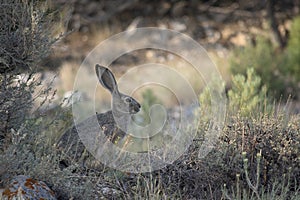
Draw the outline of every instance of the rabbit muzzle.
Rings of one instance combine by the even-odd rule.
[[[140,107],[141,107],[139,103],[137,102],[135,102],[134,105],[131,105],[131,109],[129,110],[130,114],[135,114],[140,111]]]

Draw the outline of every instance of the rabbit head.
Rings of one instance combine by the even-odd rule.
[[[140,111],[140,104],[133,98],[127,95],[123,94],[119,92],[117,83],[113,74],[108,68],[96,64],[95,68],[98,79],[101,85],[105,88],[109,90],[112,96],[112,110],[115,118],[116,117],[120,117],[135,114]]]

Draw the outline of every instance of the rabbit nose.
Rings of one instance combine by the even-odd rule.
[[[141,111],[140,110],[140,106],[141,108],[140,104],[136,104],[138,105],[134,107],[134,111],[137,112]]]

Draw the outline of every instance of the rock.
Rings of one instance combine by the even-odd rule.
[[[35,180],[23,175],[20,175],[13,178],[8,186],[2,190],[0,190],[0,199],[6,200],[19,199],[23,199],[38,200],[43,199],[52,200],[56,200],[54,193],[44,182]]]
[[[187,29],[186,23],[185,25],[184,23],[177,20],[178,21],[170,21],[170,28],[176,31],[181,32],[186,31]]]
[[[229,37],[229,40],[230,42],[236,46],[247,46],[245,45],[249,44],[250,38],[247,34],[240,32],[235,33],[230,39]]]

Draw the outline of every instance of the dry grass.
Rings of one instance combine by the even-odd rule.
[[[247,102],[241,104],[234,102],[230,105],[243,105],[230,111],[218,142],[214,149],[204,159],[199,159],[198,155],[202,140],[209,125],[209,121],[204,118],[198,121],[200,125],[197,137],[183,155],[173,163],[162,169],[151,173],[135,174],[129,174],[109,168],[98,162],[95,168],[84,166],[81,161],[73,160],[67,165],[62,161],[68,158],[54,146],[59,137],[72,123],[71,110],[58,106],[44,114],[34,115],[29,111],[34,100],[33,96],[35,87],[41,84],[39,80],[31,80],[36,71],[30,71],[28,78],[23,82],[16,79],[20,72],[37,65],[38,58],[46,56],[52,42],[51,38],[45,39],[48,33],[40,34],[43,29],[34,30],[33,24],[29,23],[19,16],[32,16],[30,4],[21,4],[17,1],[13,1],[9,8],[19,8],[22,12],[11,13],[11,9],[4,10],[0,14],[5,17],[10,15],[17,14],[14,18],[20,20],[13,27],[10,21],[8,26],[13,35],[1,34],[1,41],[7,40],[6,45],[12,36],[18,37],[15,41],[28,45],[26,47],[21,45],[8,54],[0,51],[1,70],[7,73],[1,73],[0,113],[1,123],[0,142],[1,146],[0,163],[0,187],[4,186],[10,179],[16,175],[24,174],[36,179],[44,181],[56,194],[58,199],[242,199],[299,199],[299,184],[300,171],[299,148],[300,144],[299,125],[299,116],[288,113],[280,106],[274,106],[265,99],[259,99],[249,112],[241,114]],[[177,70],[192,82],[197,91],[203,87],[202,82],[193,77],[194,71],[189,69],[188,65],[183,61],[177,58],[163,60],[162,64],[163,63]],[[61,78],[68,81],[61,88],[61,93],[72,88],[76,64],[62,69]],[[144,51],[142,56],[133,52],[133,56],[141,57],[142,62],[153,59],[160,57],[161,52],[154,56],[148,56],[155,53]],[[39,93],[45,97],[44,105],[48,102],[50,88],[46,88]],[[38,35],[34,38],[29,38],[27,30],[28,26],[31,32]],[[90,72],[85,73],[83,81],[89,81]],[[210,104],[203,104],[202,109],[209,109]],[[174,102],[163,102],[171,107]],[[92,161],[96,162],[93,157],[86,156]],[[257,160],[257,155],[260,151],[260,161]],[[160,99],[164,100],[158,94],[154,93]],[[209,99],[208,95],[201,99]],[[6,28],[0,29],[6,33]],[[7,59],[12,55],[14,59]],[[5,1],[7,5],[12,2]],[[250,86],[250,90],[256,87]],[[260,102],[266,102],[264,106]]]

